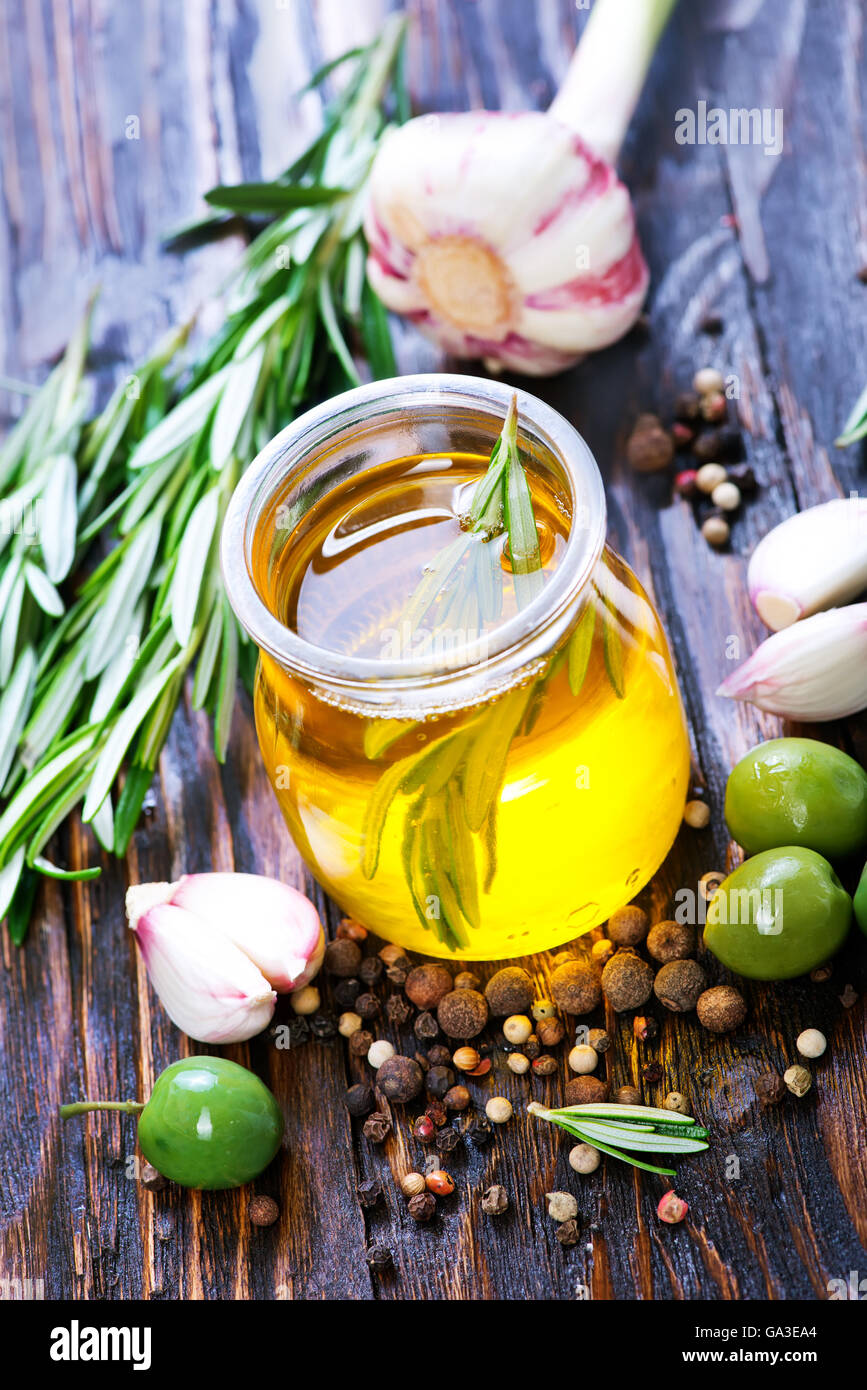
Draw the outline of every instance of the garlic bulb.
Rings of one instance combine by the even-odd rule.
[[[867,602],[813,615],[767,638],[740,668],[729,676],[717,690],[717,695],[749,702],[762,709],[789,719],[807,722],[821,722],[850,715],[867,707]]]
[[[754,552],[748,568],[748,586],[750,597],[760,617],[771,629],[778,630],[808,615],[846,602],[867,588],[867,500],[854,496],[847,499],[838,498],[797,513],[781,523],[765,536]]]
[[[152,982],[172,1020],[191,1037],[204,1042],[244,1041],[264,1029],[273,1014],[277,992],[292,992],[304,987],[320,968],[324,953],[324,935],[314,905],[294,888],[263,876],[225,873],[185,875],[175,883],[136,884],[127,892],[126,911]]]
[[[619,340],[637,319],[648,287],[648,271],[638,242],[629,195],[613,168],[654,48],[675,0],[597,0],[563,88],[549,112],[444,114],[417,118],[394,130],[383,142],[373,164],[365,226],[369,246],[368,275],[372,286],[388,308],[407,316],[452,355],[485,359],[490,368],[508,367],[526,374],[545,375],[565,369],[587,353]]]

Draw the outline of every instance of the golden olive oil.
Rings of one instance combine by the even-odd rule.
[[[558,945],[590,929],[635,895],[660,864],[678,831],[687,787],[689,754],[681,704],[666,643],[654,609],[627,565],[605,549],[585,587],[570,630],[546,659],[516,672],[513,685],[468,708],[413,704],[388,710],[386,717],[290,675],[265,653],[260,660],[255,705],[261,751],[289,828],[313,873],[347,913],[406,948],[439,955],[494,960]],[[425,656],[441,671],[463,640],[489,637],[520,607],[503,534],[472,542],[468,558],[423,624],[405,618],[432,563],[462,536],[462,518],[489,459],[473,455],[416,456],[371,469],[329,491],[310,508],[279,549],[254,550],[255,584],[279,619],[307,641],[334,653],[392,664],[396,658]],[[563,557],[571,521],[559,497],[528,467],[545,575],[551,576]]]

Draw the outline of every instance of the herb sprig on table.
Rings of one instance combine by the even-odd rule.
[[[692,1117],[651,1107],[624,1105],[613,1103],[588,1104],[549,1109],[533,1101],[528,1108],[529,1112],[564,1129],[574,1137],[611,1156],[643,1170],[672,1177],[676,1176],[675,1170],[650,1164],[634,1157],[634,1153],[668,1153],[685,1155],[708,1150],[708,1131],[695,1123]]]
[[[0,505],[6,518],[30,507],[37,520],[36,544],[25,528],[3,525],[0,543],[0,910],[18,943],[26,932],[38,875],[90,879],[99,869],[65,871],[45,859],[46,843],[78,804],[106,851],[126,853],[189,669],[196,662],[192,704],[212,713],[216,756],[224,759],[239,670],[251,673],[256,652],[239,631],[222,589],[217,552],[220,523],[235,482],[260,447],[313,401],[360,380],[349,342],[358,335],[373,376],[396,373],[384,309],[366,284],[361,202],[366,176],[391,114],[403,120],[409,111],[400,73],[404,23],[392,17],[377,41],[326,66],[310,82],[315,88],[340,67],[346,84],[325,112],[321,133],[275,182],[214,189],[206,197],[216,212],[182,235],[211,236],[239,214],[268,220],[247,249],[225,293],[229,307],[224,323],[188,366],[180,356],[188,328],[179,329],[115,393],[102,412],[89,421],[83,376],[88,340],[88,320],[0,448]],[[118,795],[115,790],[123,764],[128,766]]]

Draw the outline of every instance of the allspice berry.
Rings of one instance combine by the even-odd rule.
[[[564,1092],[566,1105],[589,1104],[598,1104],[606,1099],[608,1092],[608,1086],[597,1078],[590,1075],[579,1075],[569,1080],[565,1085]]]
[[[707,983],[704,969],[694,960],[677,960],[664,965],[656,976],[653,986],[656,996],[665,1007],[676,1012],[688,1012],[695,1008],[699,998],[704,991]]]
[[[636,1087],[625,1085],[618,1088],[614,1094],[614,1098],[615,1103],[626,1105],[641,1105],[641,1093]]]
[[[252,1199],[248,1206],[248,1216],[251,1224],[260,1227],[268,1227],[274,1224],[279,1216],[279,1206],[275,1200],[267,1196],[257,1196]]]
[[[696,937],[695,928],[691,925],[671,920],[665,920],[653,926],[648,934],[646,942],[648,953],[661,964],[666,964],[674,960],[684,959],[694,954],[696,947]]]
[[[453,990],[454,984],[451,974],[443,965],[436,963],[425,963],[411,970],[406,980],[404,988],[407,996],[420,1010],[434,1010],[444,996]]]
[[[590,1012],[600,1004],[602,993],[598,971],[592,965],[576,960],[572,960],[556,968],[551,977],[551,991],[554,1001],[559,1008],[572,1015],[582,1015]]]
[[[450,992],[440,1000],[437,1010],[437,1021],[447,1036],[461,1040],[475,1038],[484,1028],[488,1020],[488,1004],[485,996],[474,990],[463,989]]]
[[[746,1019],[747,1007],[742,995],[735,987],[726,985],[712,987],[701,994],[696,1004],[697,1016],[702,1026],[712,1032],[722,1034],[737,1028]]]
[[[651,995],[653,988],[653,971],[650,965],[629,949],[619,949],[604,967],[601,979],[602,989],[608,1001],[617,1012],[640,1008]]]
[[[359,968],[362,958],[361,949],[354,940],[343,938],[338,938],[328,943],[326,947],[323,961],[325,970],[329,974],[340,977],[350,977],[355,975]]]
[[[414,1059],[400,1055],[395,1055],[382,1063],[377,1072],[377,1084],[389,1100],[404,1103],[412,1100],[421,1092],[424,1082],[424,1074],[421,1067]]]
[[[534,999],[535,993],[532,980],[527,971],[519,967],[506,967],[493,975],[485,987],[484,995],[491,1013],[494,1017],[507,1017],[513,1015],[524,1015],[529,1012]]]
[[[647,914],[640,907],[629,905],[619,909],[608,918],[607,933],[610,940],[619,946],[633,946],[644,940],[648,932],[649,920]]]

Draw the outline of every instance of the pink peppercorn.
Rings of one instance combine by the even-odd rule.
[[[669,1224],[677,1224],[685,1218],[688,1210],[688,1205],[685,1200],[676,1195],[672,1188],[661,1197],[657,1207],[657,1213],[661,1220]]]

